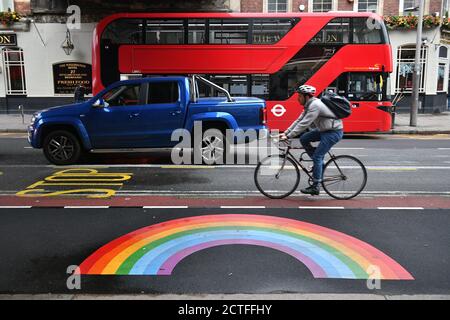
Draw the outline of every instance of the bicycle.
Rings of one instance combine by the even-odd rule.
[[[313,161],[302,159],[307,153],[303,152],[298,160],[292,155],[291,150],[304,148],[293,148],[290,140],[279,141],[278,148],[281,154],[270,155],[259,162],[255,170],[254,177],[255,184],[261,193],[271,199],[282,199],[287,197],[297,190],[300,180],[300,172],[299,167],[309,178],[308,182],[311,186],[313,182],[312,170],[308,170],[302,163],[304,161]],[[336,156],[328,151],[329,158],[328,162],[324,165],[322,186],[326,193],[333,198],[340,200],[346,200],[351,199],[360,194],[367,184],[367,170],[361,161],[355,157],[348,155],[340,155]]]

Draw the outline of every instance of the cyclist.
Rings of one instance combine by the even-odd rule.
[[[300,116],[284,133],[280,135],[280,140],[285,140],[294,138],[300,135],[300,141],[305,150],[313,161],[313,185],[300,191],[304,194],[319,195],[320,191],[320,184],[322,180],[324,163],[323,161],[325,156],[332,147],[342,139],[343,135],[343,124],[342,120],[336,118],[332,111],[319,99],[314,96],[316,92],[316,88],[308,85],[301,85],[297,90],[299,103],[304,106],[304,111]],[[311,142],[321,141],[316,148],[311,145]],[[315,127],[312,131],[304,132],[311,127]]]

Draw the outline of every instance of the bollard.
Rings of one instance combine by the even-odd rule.
[[[23,105],[19,105],[18,108],[19,111],[21,115],[22,119],[22,123],[25,124],[24,117],[24,109]]]

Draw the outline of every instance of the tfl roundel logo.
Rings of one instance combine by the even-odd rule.
[[[271,111],[275,117],[281,117],[285,114],[287,110],[286,109],[283,105],[279,104],[276,104],[271,110]]]

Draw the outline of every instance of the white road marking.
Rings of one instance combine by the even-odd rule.
[[[32,206],[0,206],[0,209],[28,209],[32,208]]]
[[[222,206],[219,208],[224,209],[264,209],[267,207],[263,206]]]
[[[61,170],[87,168],[103,169],[114,168],[155,168],[176,170],[177,169],[209,169],[209,167],[202,166],[186,165],[173,166],[171,165],[136,164],[110,165],[80,165],[76,167],[71,166],[69,167],[64,166],[42,165],[0,165],[1,168],[48,168]],[[388,171],[395,170],[450,170],[450,166],[387,166],[365,165],[366,169],[373,170],[384,170]],[[224,170],[227,169],[255,169],[257,164],[252,164],[250,165],[224,165],[213,167],[211,168]],[[360,168],[357,166],[344,166],[341,168],[350,169]]]
[[[319,206],[300,206],[299,209],[345,209],[345,207],[329,207],[321,206],[323,207]]]
[[[145,206],[142,208],[147,209],[187,209],[190,207],[186,206]]]
[[[378,207],[379,210],[424,210],[424,208],[422,207]]]
[[[107,209],[110,207],[108,206],[64,206],[65,209]]]

